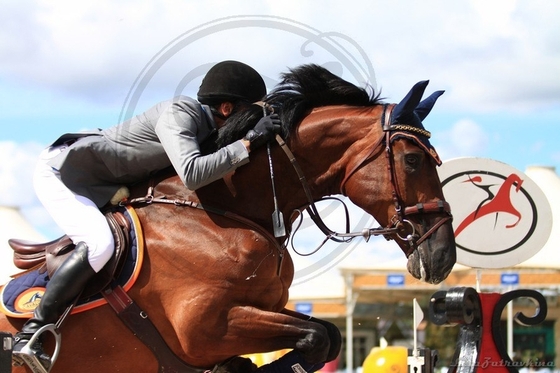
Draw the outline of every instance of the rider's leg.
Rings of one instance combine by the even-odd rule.
[[[105,217],[93,201],[70,190],[61,180],[59,172],[48,165],[48,161],[60,152],[60,148],[50,148],[44,151],[38,164],[34,176],[34,184],[36,195],[55,222],[74,243],[83,242],[87,244],[89,261],[95,272],[99,272],[111,257],[114,249],[114,239],[110,228]]]
[[[83,242],[79,242],[72,253],[62,264],[55,273],[50,280],[38,306],[34,311],[33,317],[28,320],[22,328],[21,332],[16,334],[13,350],[16,352],[20,351],[40,328],[48,324],[56,323],[67,307],[72,303],[95,273],[88,261],[88,248]],[[37,343],[33,348],[38,356],[43,360],[50,360],[49,356],[43,353],[41,344]]]
[[[69,190],[61,181],[59,173],[45,163],[59,149],[48,149],[43,153],[34,176],[35,189],[38,197],[59,227],[76,243],[76,250],[61,266],[51,278],[39,305],[35,311],[33,317],[24,326],[21,332],[16,334],[16,343],[13,351],[19,351],[27,342],[36,331],[44,325],[56,322],[63,312],[79,294],[89,279],[105,265],[110,258],[114,249],[113,236],[105,218],[96,205],[92,201]],[[42,347],[39,342],[34,347],[38,355],[48,358],[42,351]]]

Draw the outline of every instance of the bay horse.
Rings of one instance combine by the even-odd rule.
[[[441,91],[421,101],[427,82],[419,82],[399,104],[386,104],[374,93],[350,83],[316,65],[302,65],[283,74],[281,82],[265,99],[265,106],[279,114],[283,123],[282,136],[269,147],[276,181],[275,196],[271,187],[269,159],[266,147],[252,152],[249,164],[239,168],[232,174],[194,192],[186,189],[176,175],[165,173],[157,175],[153,194],[170,200],[191,201],[201,208],[194,208],[176,203],[148,203],[134,207],[143,227],[145,242],[145,259],[140,275],[128,294],[149,316],[172,351],[185,362],[204,371],[238,355],[288,349],[299,350],[308,362],[318,363],[336,359],[341,347],[341,336],[334,325],[285,308],[294,274],[293,263],[285,244],[296,211],[313,210],[314,203],[327,196],[343,194],[380,223],[379,233],[396,242],[408,258],[407,270],[416,278],[435,284],[445,280],[455,262],[455,244],[449,208],[444,198],[436,167],[440,162],[421,122],[430,111]],[[70,315],[62,326],[63,340],[60,354],[51,372],[158,372],[158,362],[149,349],[126,328],[107,304],[89,311]],[[207,151],[241,138],[263,114],[261,106],[254,106],[231,117],[208,147]],[[275,208],[274,199],[288,229],[287,236],[275,238],[271,215]],[[0,330],[14,333],[21,328],[23,321],[0,315]],[[326,230],[333,239],[377,234],[376,228],[339,234]],[[149,184],[145,182],[131,187],[131,197],[145,195]],[[24,367],[16,367],[13,372],[24,372]]]

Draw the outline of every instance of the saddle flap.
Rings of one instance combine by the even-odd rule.
[[[43,243],[20,239],[9,239],[8,242],[13,251],[21,256],[31,255],[39,253],[50,252],[54,252],[72,244],[72,242],[69,237],[65,235],[49,242]]]
[[[10,247],[14,250],[13,261],[17,268],[26,270],[37,266],[45,262],[47,255],[55,257],[66,251],[72,251],[69,249],[73,248],[73,244],[69,237],[65,235],[47,243],[39,243],[27,240],[13,239],[8,240]]]

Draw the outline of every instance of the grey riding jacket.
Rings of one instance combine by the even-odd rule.
[[[47,163],[60,173],[61,179],[66,186],[77,194],[87,197],[101,207],[107,203],[121,185],[131,184],[148,178],[155,173],[170,166],[174,168],[187,188],[194,190],[221,178],[238,167],[249,162],[249,154],[241,140],[235,142],[209,155],[202,155],[199,145],[217,130],[210,108],[189,97],[181,96],[159,103],[146,111],[122,123],[108,129],[81,133],[64,134],[50,146],[67,146],[63,152]]]

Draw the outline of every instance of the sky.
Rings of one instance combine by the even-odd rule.
[[[37,201],[31,184],[33,168],[40,151],[62,133],[112,126],[162,100],[180,94],[195,96],[201,78],[210,65],[223,60],[236,59],[249,64],[261,72],[270,90],[287,69],[306,63],[318,63],[357,85],[371,85],[388,102],[398,102],[417,81],[430,79],[426,94],[439,90],[446,91],[423,124],[432,134],[432,142],[444,161],[458,157],[478,157],[496,159],[522,171],[532,165],[560,167],[560,28],[556,25],[560,14],[560,3],[554,0],[498,0],[494,1],[470,0],[379,1],[375,0],[315,1],[168,0],[164,1],[64,1],[25,0],[0,4],[0,157],[4,160],[0,166],[0,205],[19,207],[31,224],[49,240],[61,234]],[[329,245],[316,257],[296,258],[296,284],[343,265],[352,266],[358,263],[391,261],[403,257],[397,246],[381,239],[344,246]],[[295,241],[301,252],[311,252],[322,239],[307,229]],[[372,224],[360,211],[354,211],[355,225]],[[325,211],[336,222],[337,216],[328,204]]]

